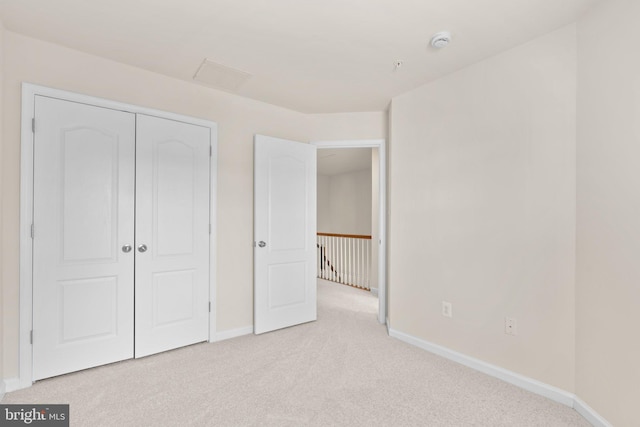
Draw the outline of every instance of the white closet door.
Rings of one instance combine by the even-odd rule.
[[[34,172],[33,311],[33,379],[37,380],[133,357],[134,251],[122,251],[125,245],[133,246],[134,206],[135,114],[44,97],[36,95],[35,105]]]
[[[207,340],[208,335],[209,287],[209,201],[210,130],[204,127],[143,115],[137,115],[136,226],[135,356],[139,357]]]

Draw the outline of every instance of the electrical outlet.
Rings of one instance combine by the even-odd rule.
[[[442,315],[446,317],[452,318],[453,314],[452,313],[452,304],[449,302],[443,301],[442,304]]]
[[[509,335],[513,335],[513,336],[517,335],[517,321],[515,318],[505,317],[505,333]]]

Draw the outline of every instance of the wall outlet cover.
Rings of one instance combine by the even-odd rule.
[[[452,318],[453,317],[452,310],[452,305],[450,302],[444,301],[442,303],[442,315],[446,317]]]
[[[505,317],[505,333],[509,335],[513,335],[513,336],[517,335],[517,320],[514,318],[509,317]]]

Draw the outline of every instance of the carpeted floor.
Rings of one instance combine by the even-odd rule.
[[[377,300],[367,292],[319,280],[318,297],[318,321],[258,336],[251,335],[213,344],[200,344],[137,360],[131,360],[41,381],[30,388],[7,394],[1,403],[70,403],[71,426],[416,426],[590,426],[574,410],[411,346],[387,336],[385,327],[376,322]]]

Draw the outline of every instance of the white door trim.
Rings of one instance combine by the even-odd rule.
[[[374,139],[372,140],[348,140],[326,141],[316,141],[311,143],[319,149],[352,148],[378,148],[379,154],[379,228],[378,232],[379,240],[378,285],[378,290],[379,310],[378,319],[381,324],[385,324],[387,317],[386,309],[387,301],[386,252],[386,200],[387,192],[386,179],[387,175],[386,164],[386,140],[382,139]]]
[[[209,342],[215,342],[216,324],[216,257],[217,163],[217,124],[211,121],[104,99],[27,83],[22,83],[21,140],[20,212],[19,240],[20,244],[20,285],[19,300],[20,315],[19,338],[19,386],[13,389],[30,387],[32,383],[33,359],[30,335],[32,328],[32,311],[33,260],[32,256],[33,244],[31,237],[31,226],[33,219],[33,144],[32,121],[34,115],[35,95],[44,96],[128,112],[144,114],[206,127],[210,129],[212,153],[210,163],[210,222],[211,226],[210,243],[210,256],[209,260],[210,276],[209,288],[211,307],[209,315]]]

